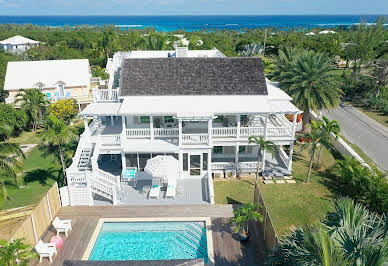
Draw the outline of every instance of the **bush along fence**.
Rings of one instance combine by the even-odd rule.
[[[271,250],[275,248],[277,246],[278,242],[278,237],[274,226],[271,219],[268,211],[265,205],[265,204],[260,188],[258,184],[255,185],[254,200],[256,204],[257,202],[258,208],[258,212],[262,214],[264,218],[263,221],[257,223],[259,228],[262,233],[262,236],[267,250]]]
[[[10,240],[24,238],[26,243],[33,245],[35,245],[46,231],[55,217],[61,206],[58,187],[56,182],[36,206],[25,216],[26,218],[20,225],[13,234]]]

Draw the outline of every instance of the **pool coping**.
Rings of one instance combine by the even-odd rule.
[[[102,226],[105,222],[174,222],[172,221],[179,222],[205,222],[206,230],[207,243],[208,253],[208,263],[205,265],[214,265],[214,253],[212,233],[211,224],[211,217],[167,217],[165,218],[100,218],[98,222],[91,238],[83,255],[82,260],[88,260],[94,247],[96,241],[101,230]]]

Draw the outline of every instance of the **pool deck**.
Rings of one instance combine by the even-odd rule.
[[[73,229],[65,239],[63,234],[64,241],[64,247],[60,249],[54,259],[52,265],[46,257],[41,264],[37,258],[30,262],[30,265],[50,265],[58,266],[63,265],[64,260],[81,260],[98,223],[100,218],[152,218],[175,217],[210,217],[212,222],[213,246],[216,265],[262,265],[263,259],[262,249],[264,245],[257,246],[253,246],[253,240],[244,245],[239,241],[237,236],[233,231],[227,219],[233,215],[233,209],[237,206],[229,205],[213,205],[191,206],[94,206],[62,207],[58,213],[59,218],[64,219],[72,219],[72,225]],[[49,242],[50,238],[55,234],[51,227],[43,238],[43,242]]]

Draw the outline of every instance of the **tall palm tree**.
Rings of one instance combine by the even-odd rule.
[[[305,149],[309,146],[310,159],[308,171],[306,178],[305,183],[308,183],[309,181],[310,176],[317,149],[318,149],[319,145],[322,145],[331,150],[331,146],[330,142],[327,142],[325,134],[322,128],[324,122],[320,121],[312,121],[310,125],[311,130],[310,131],[303,134],[302,137],[307,140],[302,144],[302,145],[300,149],[299,154]]]
[[[327,143],[331,143],[331,135],[333,134],[336,141],[339,137],[339,136],[341,129],[338,121],[336,120],[329,120],[327,117],[323,116],[322,121],[322,127],[324,138]],[[319,151],[318,157],[317,160],[317,164],[321,163],[320,162],[321,155],[322,153],[323,145],[321,145]]]
[[[276,145],[273,142],[265,140],[263,136],[255,137],[257,136],[250,136],[248,139],[248,143],[251,144],[256,144],[258,147],[258,162],[256,176],[256,184],[258,181],[259,174],[260,170],[259,168],[261,157],[261,153],[268,152],[270,152],[272,156],[275,156],[276,149]],[[261,171],[264,172],[264,170],[265,166],[263,164]]]
[[[24,155],[20,148],[19,144],[0,141],[0,168],[1,174],[5,174],[7,176],[13,177],[15,181],[15,184],[18,188],[17,173],[23,169],[20,161],[17,159],[21,157],[20,156],[24,157]],[[7,192],[4,179],[2,175],[0,175],[0,200],[4,200],[7,196]],[[8,125],[1,123],[0,126],[0,135],[8,137],[11,135],[11,129]]]
[[[31,89],[23,89],[16,95],[16,99],[15,103],[21,102],[21,108],[26,111],[29,117],[32,126],[32,130],[35,131],[39,122],[42,119],[44,110],[45,110],[49,102],[45,99],[45,95],[38,89],[35,88]]]
[[[311,51],[289,50],[282,51],[275,60],[276,69],[271,76],[275,81],[279,81],[280,87],[292,97],[294,102],[300,109],[304,111],[302,128],[304,132],[309,121],[309,112],[324,109],[334,108],[339,105],[342,92],[336,85],[335,77],[331,71],[332,69],[331,60],[322,53]]]
[[[76,139],[77,135],[73,131],[70,126],[66,125],[62,120],[60,120],[54,116],[49,116],[49,117],[44,130],[41,135],[42,138],[45,143],[58,147],[58,149],[62,166],[63,173],[65,182],[66,182],[66,168],[64,156],[64,145],[69,144],[72,140]]]

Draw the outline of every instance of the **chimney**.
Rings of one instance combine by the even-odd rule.
[[[176,50],[176,57],[188,57],[188,47],[177,47]]]

